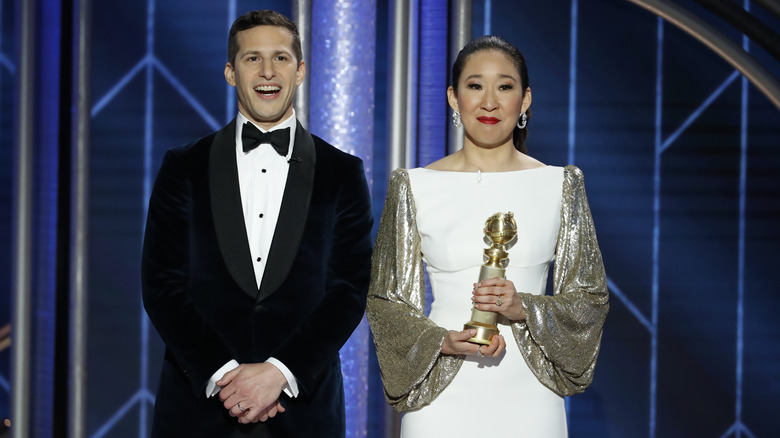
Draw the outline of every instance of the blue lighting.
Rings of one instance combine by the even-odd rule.
[[[577,53],[578,49],[577,45],[578,29],[578,0],[572,0],[571,7],[570,55],[569,68],[569,107],[568,130],[568,148],[569,146],[568,164],[575,164],[575,142],[576,120],[577,60]]]
[[[217,130],[223,126],[206,110],[206,109],[181,83],[158,59],[153,58],[153,64],[159,71],[174,87],[187,102],[207,123],[212,130]]]
[[[491,0],[473,2],[473,35],[496,33],[520,44],[532,67],[535,99],[531,154],[548,164],[576,163],[587,175],[588,194],[606,267],[611,304],[594,383],[584,394],[564,399],[571,436],[630,436],[703,435],[737,438],[772,435],[771,407],[780,399],[780,392],[766,383],[780,359],[777,321],[771,310],[780,302],[770,286],[777,283],[770,255],[778,243],[777,224],[778,113],[755,86],[719,56],[672,24],[638,7],[606,1],[589,4],[571,0],[569,11],[549,2],[497,2],[494,17]],[[245,8],[290,8],[291,2],[192,1],[93,2],[90,198],[90,274],[89,351],[91,366],[88,385],[87,437],[146,436],[151,427],[162,344],[142,306],[137,269],[148,199],[163,152],[221,127],[237,114],[235,89],[222,81],[228,27]],[[311,80],[309,130],[365,161],[377,222],[384,202],[386,73],[388,61],[387,1],[340,0],[336,2],[312,2],[311,56],[306,70]],[[403,96],[408,97],[407,138],[409,165],[424,166],[446,155],[449,0],[410,0],[409,72]],[[54,158],[68,149],[67,141],[51,149],[52,133],[66,135],[68,75],[50,65],[52,73],[36,70],[37,83],[53,83],[49,95],[35,97],[36,116],[57,113],[51,123],[36,125],[35,192],[35,300],[66,290],[68,283],[52,285],[52,273],[42,274],[65,249],[51,245],[52,223],[68,218],[67,199],[51,196],[51,176],[66,169]],[[341,352],[349,437],[386,436],[396,419],[385,399],[365,320]],[[1,110],[5,139],[0,148],[0,180],[12,182],[14,89],[17,73],[13,11],[20,2],[0,0],[0,78],[4,105]],[[34,318],[31,396],[44,395],[32,413],[52,411],[52,364],[48,363],[49,303],[37,303]],[[0,416],[8,412],[8,394],[17,392],[6,360],[12,349],[0,353]],[[47,65],[46,48],[60,31],[36,29],[35,64]],[[31,436],[45,435],[56,415],[33,416]],[[750,53],[750,40],[718,21],[716,26]],[[679,408],[692,403],[719,419],[716,423]],[[772,14],[743,0],[737,3],[761,20]],[[11,311],[1,305],[13,292],[0,293],[0,322]],[[690,8],[701,20],[710,21],[703,8]],[[710,380],[688,378],[704,368]],[[126,348],[113,351],[114,337],[115,332]],[[57,40],[57,59],[70,54]],[[755,58],[763,63],[767,53],[753,48]],[[10,212],[10,187],[1,197]],[[766,69],[777,78],[780,70],[772,63]],[[49,14],[39,10],[38,26]],[[115,56],[119,40],[123,55]],[[127,378],[110,380],[116,372]]]
[[[660,149],[661,153],[665,151],[701,114],[706,109],[711,105],[713,101],[719,97],[725,90],[730,85],[739,77],[739,71],[734,71],[697,109],[688,117],[680,127],[663,142]]]
[[[0,65],[1,65],[8,70],[11,74],[15,74],[16,70],[16,68],[13,62],[4,54],[0,54]]]
[[[491,29],[492,15],[491,17],[492,9],[492,0],[485,0],[484,5],[484,21],[483,28],[484,30],[483,35],[491,35]]]
[[[226,89],[225,114],[225,124],[232,120],[232,118],[236,116],[237,111],[236,106],[236,96],[233,87],[226,83],[225,85]],[[230,0],[228,3],[228,14],[227,16],[228,20],[226,28],[228,32],[233,22],[237,16],[236,0]]]
[[[754,435],[742,424],[743,392],[744,333],[744,331],[745,259],[746,196],[747,186],[748,133],[748,79],[743,76],[741,82],[740,139],[740,168],[739,191],[739,231],[737,297],[737,323],[735,382],[735,426],[738,426],[737,437],[744,431],[750,436]],[[749,39],[743,34],[742,39],[743,48],[746,53],[750,51]],[[746,0],[744,4],[744,9],[750,12],[750,2]]]
[[[309,123],[311,132],[343,150],[361,158],[364,163],[369,183],[372,179],[375,59],[376,53],[376,1],[340,1],[336,2],[312,2],[311,66]],[[340,352],[346,404],[346,437],[366,437],[368,384],[368,324],[364,318]]]
[[[608,277],[607,280],[609,290],[612,295],[623,303],[631,313],[651,334],[655,332],[655,328],[647,318],[645,315],[643,315],[636,305],[630,300],[626,296],[616,284]]]
[[[151,197],[152,179],[153,123],[154,84],[153,77],[155,63],[151,62],[154,58],[155,1],[149,0],[147,4],[147,58],[151,61],[147,64],[146,73],[146,88],[144,122],[144,173],[142,206],[143,210],[143,218],[147,217],[148,209],[147,200]],[[140,359],[141,377],[139,395],[148,392],[148,363],[149,321],[144,312],[142,300],[139,299],[139,311],[141,319],[141,344]],[[139,405],[139,436],[147,431],[148,412],[147,405],[142,398]],[[144,227],[146,222],[142,222],[142,228]]]
[[[115,412],[92,436],[92,438],[101,438],[111,431],[112,428],[139,402],[141,406],[145,406],[148,403],[153,403],[154,399],[147,389],[140,389]],[[140,428],[141,436],[145,436],[145,427]]]
[[[446,88],[448,83],[447,72],[447,50],[442,50],[441,41],[447,40],[447,26],[448,20],[446,0],[428,0],[420,2],[419,25],[418,63],[417,126],[417,144],[416,157],[417,165],[424,166],[443,157],[446,153],[441,133],[446,132],[448,124]],[[430,299],[425,302],[430,306]]]
[[[656,427],[656,419],[658,356],[658,329],[659,281],[660,214],[661,180],[661,137],[663,93],[663,59],[664,23],[660,16],[657,20],[657,48],[656,61],[655,150],[654,175],[653,225],[652,292],[652,316],[651,347],[650,377],[649,436],[654,438]]]
[[[117,95],[141,70],[146,67],[149,62],[149,57],[145,56],[101,98],[94,104],[91,111],[91,115],[93,118],[103,110],[105,106],[113,100]]]

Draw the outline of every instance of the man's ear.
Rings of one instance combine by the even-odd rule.
[[[296,72],[296,85],[299,86],[301,85],[305,77],[306,71],[305,61],[301,61]]]
[[[234,76],[234,69],[232,65],[228,62],[225,67],[224,73],[225,77],[226,80],[229,85],[234,87],[237,85],[236,84]]]

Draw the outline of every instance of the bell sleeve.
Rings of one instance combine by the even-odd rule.
[[[386,399],[399,412],[416,410],[430,404],[452,380],[462,364],[463,358],[459,356],[441,355],[441,348],[447,329],[438,326],[424,315],[425,289],[420,237],[416,225],[416,210],[407,171],[399,168],[390,174],[387,193],[372,260],[372,267],[367,306],[367,317],[372,331]]]
[[[540,382],[562,397],[582,392],[588,387],[592,380],[601,341],[603,325],[609,306],[606,276],[586,195],[583,175],[580,169],[571,165],[565,167],[562,195],[561,218],[553,274],[553,296],[520,293],[527,316],[526,320],[512,323],[514,337],[529,367]]]

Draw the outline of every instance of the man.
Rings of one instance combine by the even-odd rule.
[[[296,120],[292,106],[296,87],[301,84],[306,73],[296,26],[282,15],[269,10],[249,12],[236,20],[230,30],[225,78],[237,91],[239,114],[226,127],[186,146],[168,151],[161,166],[150,201],[142,261],[143,298],[146,311],[166,345],[153,422],[153,437],[186,437],[279,436],[324,437],[345,435],[344,396],[338,352],[363,316],[370,268],[372,215],[362,162],[308,133]],[[263,136],[266,131],[282,136]]]

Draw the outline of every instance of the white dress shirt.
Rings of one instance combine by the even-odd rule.
[[[280,210],[289,168],[289,162],[293,149],[297,121],[294,110],[291,116],[269,130],[273,131],[290,127],[290,145],[286,156],[279,155],[269,143],[262,144],[247,153],[243,152],[242,137],[243,125],[250,121],[239,111],[236,121],[236,157],[242,206],[257,287],[261,285]],[[296,378],[283,363],[272,357],[265,361],[275,366],[280,370],[287,380],[284,391],[289,397],[296,397],[299,393]],[[221,379],[226,373],[239,365],[237,361],[231,360],[215,373],[207,384],[206,395],[210,397],[218,393],[221,388],[214,383]],[[253,123],[262,132],[269,132],[259,127]]]

